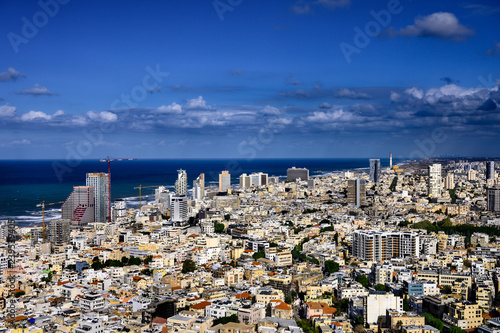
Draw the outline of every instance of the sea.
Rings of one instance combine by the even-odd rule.
[[[232,184],[239,184],[239,177],[242,173],[263,172],[271,176],[286,178],[287,169],[293,167],[310,169],[310,176],[318,176],[337,171],[356,170],[369,170],[369,158],[362,159],[263,159],[245,160],[213,159],[143,159],[111,162],[111,183],[112,201],[119,198],[127,200],[127,208],[135,208],[139,206],[139,190],[134,188],[140,186],[157,186],[162,185],[173,190],[178,170],[182,169],[187,171],[189,188],[200,173],[205,173],[205,186],[217,186],[219,173],[223,170],[229,170]],[[66,200],[74,186],[84,186],[87,172],[108,172],[108,165],[97,160],[68,161],[62,160],[0,160],[0,221],[14,218],[17,226],[23,227],[34,226],[42,223],[41,208],[36,206],[45,200],[45,221],[60,217],[61,202]],[[142,188],[142,204],[154,201],[154,187]],[[389,167],[389,159],[381,159],[381,167]],[[392,160],[395,165],[404,161]]]

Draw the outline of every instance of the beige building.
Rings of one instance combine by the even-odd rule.
[[[463,330],[474,329],[478,327],[483,324],[483,320],[482,311],[477,303],[473,303],[468,301],[459,301],[461,302],[456,302],[449,305],[449,313],[443,315],[443,321],[445,325],[451,327],[456,326],[462,328]]]

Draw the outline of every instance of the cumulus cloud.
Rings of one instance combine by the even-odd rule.
[[[22,115],[21,118],[22,121],[32,121],[36,119],[41,120],[49,120],[53,117],[41,111],[29,111],[29,112]]]
[[[54,95],[48,88],[40,86],[39,84],[35,84],[33,88],[25,89],[21,90],[23,91],[18,92],[18,94],[25,95],[31,95],[35,96],[44,95],[50,96]]]
[[[3,104],[5,105],[0,106],[0,118],[3,117],[13,117],[17,114],[16,113],[17,108],[8,104]]]
[[[470,36],[475,34],[474,30],[467,27],[459,22],[458,18],[453,13],[445,12],[437,12],[426,16],[417,17],[414,21],[414,24],[398,30],[391,28],[388,31],[389,35],[398,36],[436,37],[443,40],[454,41],[464,41]]]
[[[86,114],[88,118],[94,121],[105,122],[115,122],[118,120],[118,116],[114,113],[107,111],[96,112],[94,111],[88,111]]]
[[[208,106],[206,102],[201,95],[200,97],[188,100],[184,106],[184,109],[187,110],[209,110],[213,109],[212,107]]]
[[[263,114],[268,115],[281,115],[282,113],[278,108],[267,105],[261,111]]]
[[[3,82],[14,81],[18,78],[21,77],[25,77],[25,74],[19,72],[12,67],[7,68],[7,72],[1,72],[0,75],[0,82]]]
[[[174,102],[173,103],[167,106],[166,105],[162,105],[155,110],[159,113],[170,113],[179,114],[183,112],[182,107],[182,106]]]

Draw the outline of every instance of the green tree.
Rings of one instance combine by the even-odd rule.
[[[22,296],[23,295],[25,295],[25,291],[21,291],[14,293],[14,297],[18,298]]]
[[[183,273],[194,272],[196,269],[196,265],[194,261],[190,259],[186,259],[183,263],[182,270],[181,272]]]
[[[428,313],[422,313],[422,314],[425,318],[425,324],[430,325],[438,329],[442,332],[444,327],[444,326],[443,322],[439,319]]]
[[[254,260],[257,260],[261,258],[265,258],[265,252],[263,251],[258,251],[260,252],[255,252],[253,255]]]
[[[215,233],[223,233],[225,228],[225,225],[222,223],[215,222],[215,227],[214,225]]]
[[[356,277],[356,281],[358,282],[366,288],[370,287],[369,286],[369,282],[368,278],[364,275],[359,275]]]
[[[403,302],[403,310],[407,312],[408,311],[410,311],[410,307],[409,302],[407,299],[404,299]]]
[[[285,303],[290,304],[292,303],[292,298],[290,296],[286,296],[285,299]]]
[[[270,247],[278,247],[278,244],[274,242],[271,242],[270,245]]]
[[[388,291],[386,286],[382,284],[378,284],[376,285],[375,286],[375,290],[379,291],[383,291],[387,292]]]
[[[326,262],[325,260],[325,268],[327,272],[331,274],[339,271],[339,264],[336,262],[331,260],[327,260]]]
[[[454,327],[450,327],[449,332],[450,333],[467,333],[467,332],[459,327],[453,326]]]
[[[225,220],[228,221],[230,220],[231,215],[229,214],[225,214],[224,217]]]
[[[213,321],[213,326],[215,326],[219,324],[226,324],[230,322],[240,323],[239,322],[238,315],[236,314],[232,314],[234,315],[218,318]]]

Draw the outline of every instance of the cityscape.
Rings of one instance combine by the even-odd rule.
[[[106,0],[18,0],[0,2],[0,273],[0,333],[500,333],[500,3],[492,0],[437,1],[385,0],[209,0]]]

